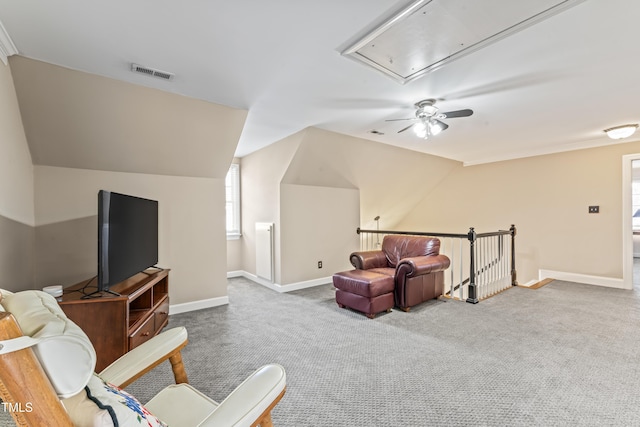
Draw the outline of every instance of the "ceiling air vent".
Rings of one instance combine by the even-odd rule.
[[[166,80],[173,80],[175,74],[151,68],[143,66],[133,63],[131,65],[131,71],[159,78]]]

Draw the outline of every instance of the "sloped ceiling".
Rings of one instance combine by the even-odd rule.
[[[73,70],[13,55],[10,63],[27,138],[34,164],[63,167],[152,174],[224,178],[234,153],[248,112],[200,100]]]
[[[309,128],[299,133],[301,139],[282,179],[281,183],[339,188],[357,188],[360,192],[361,225],[365,228],[374,228],[373,217],[380,215],[380,227],[393,228],[409,212],[434,188],[453,171],[461,167],[459,162],[421,153],[396,149],[387,145],[315,128]]]

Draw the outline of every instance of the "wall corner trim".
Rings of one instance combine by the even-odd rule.
[[[243,277],[280,293],[284,293],[307,288],[328,284],[332,283],[332,276],[327,277],[292,283],[284,285],[273,283],[245,271],[233,271],[227,273],[227,278],[239,277]]]

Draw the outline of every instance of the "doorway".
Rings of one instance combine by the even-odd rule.
[[[640,290],[640,153],[623,156],[623,162],[622,166],[623,172],[622,218],[623,254],[623,281],[625,289],[632,289],[636,288]]]

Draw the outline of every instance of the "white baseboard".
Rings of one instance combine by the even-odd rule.
[[[243,277],[271,289],[281,293],[284,293],[293,291],[332,283],[332,278],[331,276],[299,282],[283,285],[268,281],[245,271],[233,271],[227,273],[227,278],[238,277]]]
[[[182,313],[192,311],[226,305],[230,302],[228,296],[224,296],[222,297],[212,298],[208,299],[195,301],[186,303],[176,304],[171,304],[169,308],[169,313],[170,315]]]
[[[284,293],[307,288],[332,283],[332,277],[328,277],[282,285],[276,283],[272,283],[248,272],[247,271],[232,271],[227,273],[227,278],[240,277],[246,278],[280,293]],[[215,307],[229,304],[229,300],[228,296],[219,297],[179,304],[171,304],[169,310],[170,315],[193,311],[202,309]]]
[[[626,286],[623,279],[598,276],[594,276],[575,273],[546,270],[541,269],[539,272],[539,280],[543,280],[547,278],[552,278],[558,280],[562,280],[599,286],[622,289],[631,289],[627,286]]]
[[[227,272],[227,278],[242,277],[244,277],[245,272],[241,270],[237,270],[235,271],[231,271]]]

